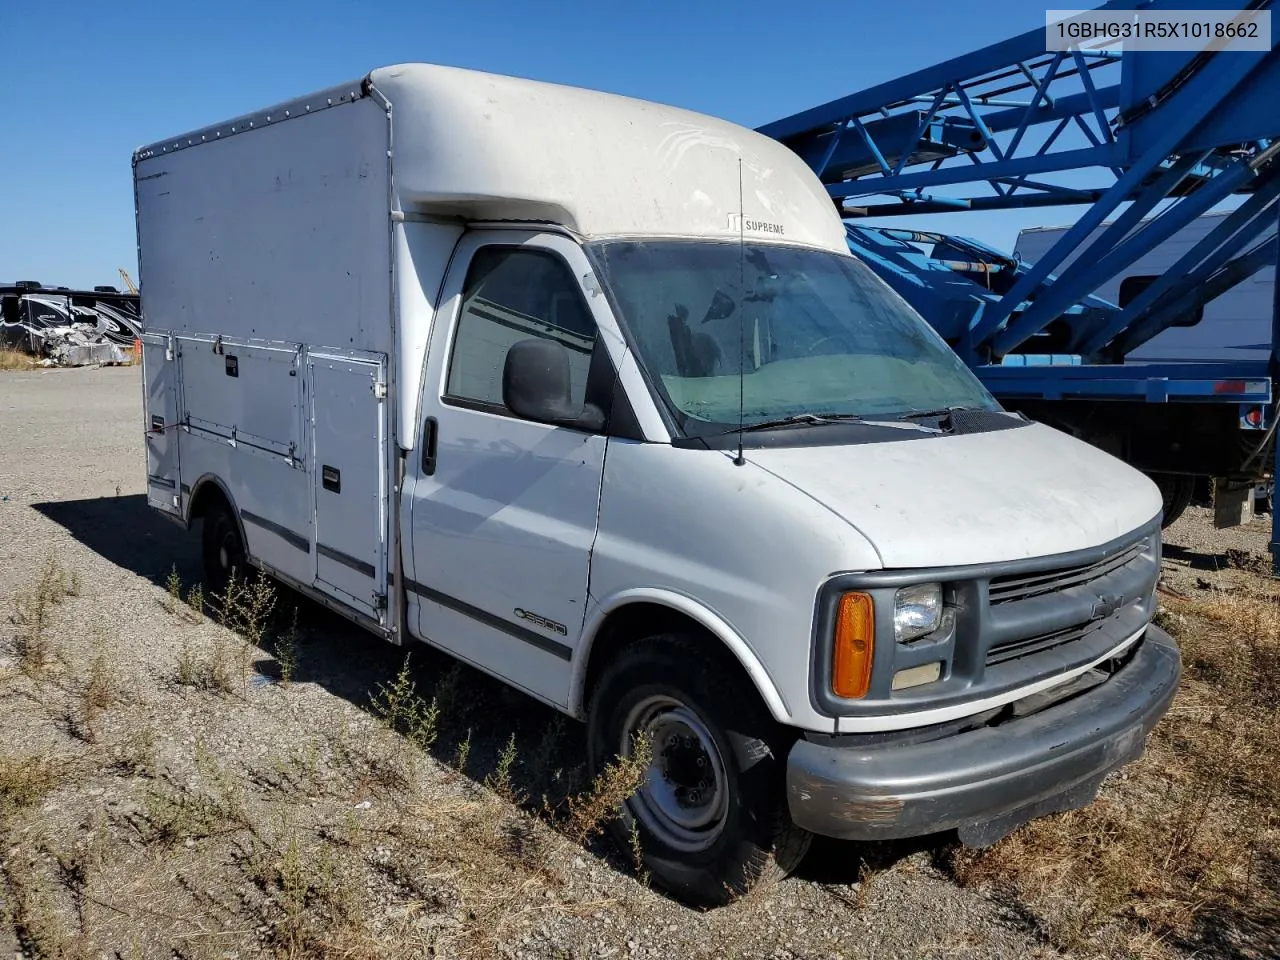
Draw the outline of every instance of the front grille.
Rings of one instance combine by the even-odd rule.
[[[1032,637],[1000,646],[989,651],[986,662],[990,666],[1042,652],[1080,639],[1089,633],[1097,629],[1098,625],[1085,625],[1065,629],[1041,636]]]
[[[1106,576],[1138,558],[1147,546],[1147,540],[1143,539],[1132,544],[1110,557],[1091,563],[1020,575],[997,576],[990,581],[989,594],[989,604],[994,605],[1021,600],[1086,584]]]
[[[1089,660],[1122,642],[1144,627],[1149,618],[1149,596],[1134,599],[1108,618],[1078,624],[1000,645],[989,650],[986,660],[986,668],[1022,659],[1048,655],[1061,660],[1063,666]]]
[[[1015,662],[1065,668],[1085,662],[1143,627],[1154,611],[1154,590],[1158,575],[1158,533],[1148,532],[1100,557],[1087,562],[993,576],[989,582],[986,624],[992,638],[985,657],[986,669],[1015,670]]]

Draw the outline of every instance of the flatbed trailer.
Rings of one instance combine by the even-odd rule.
[[[1066,365],[1049,362],[990,366],[981,369],[982,380],[998,395],[1008,398],[1031,398],[1049,400],[1083,399],[1124,401],[1137,400],[1152,403],[1200,401],[1234,402],[1254,406],[1270,404],[1272,386],[1267,363],[1218,361],[1210,363],[1141,363],[1110,365]]]

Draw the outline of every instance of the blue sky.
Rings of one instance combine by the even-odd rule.
[[[117,266],[136,274],[130,157],[136,146],[362,75],[375,66],[411,60],[438,62],[585,86],[676,104],[754,126],[1042,25],[1043,9],[1020,0],[916,0],[803,7],[775,0],[659,0],[630,4],[544,0],[466,0],[462,2],[368,3],[172,0],[168,3],[89,0],[0,0],[0,79],[8,97],[0,137],[0,173],[4,211],[0,239],[0,280],[31,279],[74,286],[118,282]],[[1069,222],[1079,211],[1044,210],[1027,214],[949,215],[933,218],[931,226],[1011,248],[1020,224]]]

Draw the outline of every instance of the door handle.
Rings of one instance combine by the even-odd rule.
[[[323,488],[335,493],[341,493],[340,469],[327,465],[322,465],[322,484]]]
[[[422,444],[422,473],[427,476],[433,475],[436,468],[436,461],[438,426],[436,418],[429,417],[424,420]]]

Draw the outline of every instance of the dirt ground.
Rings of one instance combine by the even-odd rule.
[[[820,842],[796,876],[719,911],[694,912],[648,887],[627,856],[601,840],[583,776],[580,727],[436,653],[397,651],[285,592],[274,596],[275,616],[250,619],[261,627],[260,645],[250,646],[198,610],[189,588],[199,580],[198,538],[157,517],[145,506],[141,388],[136,368],[0,374],[0,957],[129,957],[374,956],[887,958],[1060,956],[1037,917],[1015,900],[959,884],[948,868],[949,838],[878,847]],[[1266,525],[1216,533],[1194,509],[1169,532],[1170,590],[1194,592],[1201,581],[1237,576],[1242,555],[1266,556]],[[1087,943],[1075,956],[1098,955]]]

